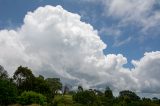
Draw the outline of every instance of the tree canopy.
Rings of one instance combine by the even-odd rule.
[[[83,87],[79,85],[77,90],[71,90],[71,92],[69,88],[66,84],[65,86],[61,83],[60,78],[46,78],[42,75],[36,76],[32,73],[32,70],[27,67],[19,66],[12,77],[9,77],[7,72],[0,64],[0,106],[6,106],[10,104],[18,103],[22,105],[28,105],[34,103],[39,104],[42,106],[160,106],[160,99],[156,97],[152,98],[153,99],[147,98],[140,98],[135,92],[128,90],[123,90],[119,92],[119,96],[115,97],[114,96],[111,89],[108,87],[103,91],[96,89],[83,89]],[[63,95],[57,92],[61,90],[61,91],[64,90],[64,91]],[[62,89],[62,85],[65,88],[63,89]]]

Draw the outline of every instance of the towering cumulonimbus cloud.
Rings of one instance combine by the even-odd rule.
[[[120,54],[109,54],[105,55],[103,51],[107,46],[100,38],[96,30],[89,24],[81,21],[81,17],[77,14],[69,12],[64,9],[60,6],[55,7],[47,5],[47,6],[39,8],[32,12],[27,13],[24,19],[24,23],[21,27],[14,30],[0,30],[0,64],[8,70],[11,76],[19,65],[29,66],[35,74],[42,74],[47,77],[60,77],[63,82],[72,84],[73,85],[82,85],[86,88],[95,87],[101,88],[102,87],[109,86],[115,90],[129,89],[137,91],[155,91],[159,92],[160,85],[157,83],[160,79],[157,74],[160,74],[160,51],[154,52],[145,53],[145,56],[139,60],[135,60],[132,62],[135,67],[131,69],[122,66],[127,63],[127,58]]]

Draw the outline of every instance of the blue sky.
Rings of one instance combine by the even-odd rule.
[[[4,29],[5,28],[9,29],[12,28],[17,28],[17,26],[21,26],[23,23],[23,19],[25,15],[28,11],[33,11],[40,6],[50,5],[57,6],[55,5],[60,5],[65,9],[71,12],[81,15],[81,20],[92,25],[95,29],[99,31],[99,35],[104,42],[108,44],[107,49],[103,50],[105,54],[109,53],[118,54],[123,54],[126,58],[127,56],[128,62],[127,67],[131,67],[133,66],[129,62],[133,59],[138,59],[143,56],[144,52],[156,51],[160,50],[160,36],[159,25],[151,27],[147,31],[143,32],[140,30],[144,29],[140,25],[136,25],[133,23],[128,23],[128,25],[121,26],[117,25],[123,20],[123,16],[122,18],[118,18],[113,16],[108,16],[103,12],[105,12],[103,3],[97,2],[84,1],[66,0],[16,0],[0,0],[0,29]],[[160,5],[156,3],[155,7],[156,8],[150,11],[159,10]],[[119,33],[119,37],[115,38],[117,35],[115,34]],[[119,31],[116,33],[117,32],[114,31]]]
[[[160,4],[159,0],[103,0],[28,0],[0,0],[0,64],[7,70],[10,75],[13,75],[14,71],[20,65],[27,66],[31,68],[36,75],[41,74],[47,77],[60,77],[63,83],[71,83],[73,86],[82,85],[86,88],[93,88],[95,87],[101,89],[106,87],[104,86],[110,86],[115,92],[125,89],[132,90],[141,93],[151,93],[159,97],[160,87],[159,80],[160,82],[160,41]]]

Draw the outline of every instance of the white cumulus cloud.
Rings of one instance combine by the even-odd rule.
[[[22,65],[30,67],[34,73],[38,74],[42,74],[47,77],[60,77],[64,82],[69,83],[73,85],[82,85],[87,88],[92,87],[99,87],[99,88],[107,86],[107,85],[111,87],[115,90],[129,89],[137,91],[144,91],[148,90],[153,92],[158,91],[159,87],[158,82],[160,79],[158,76],[160,72],[158,69],[160,68],[160,51],[155,52],[145,53],[145,56],[138,60],[132,62],[136,66],[132,69],[126,68],[123,65],[127,63],[127,58],[120,54],[112,54],[104,55],[103,51],[107,46],[100,38],[96,30],[89,24],[81,21],[81,17],[77,14],[69,12],[64,9],[60,6],[53,7],[48,5],[44,7],[40,7],[34,11],[27,13],[24,19],[24,24],[20,27],[15,30],[0,30],[0,64],[8,70],[10,75],[12,75],[18,66]]]
[[[135,69],[133,69],[133,74],[139,81],[139,85],[143,92],[160,92],[160,86],[159,82],[160,80],[159,76],[160,72],[160,51],[155,51],[157,52],[147,52],[145,53],[143,58],[142,58],[138,61],[133,60],[132,62],[135,67]]]

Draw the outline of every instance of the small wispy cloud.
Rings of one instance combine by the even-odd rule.
[[[128,43],[132,40],[132,37],[131,36],[126,39],[119,41],[119,39],[115,39],[115,41],[113,45],[114,47],[118,47],[124,45]]]
[[[134,37],[130,36],[125,39],[121,40],[120,38],[123,36],[124,36],[122,31],[119,29],[115,27],[108,27],[110,28],[104,27],[106,28],[102,28],[99,32],[100,36],[102,34],[106,36],[107,38],[108,36],[113,38],[113,47],[118,47],[124,45],[128,43],[132,40],[134,39],[132,38]]]
[[[113,27],[104,27],[99,30],[99,34],[103,34],[107,36],[118,37],[122,34],[121,30],[117,28]]]

